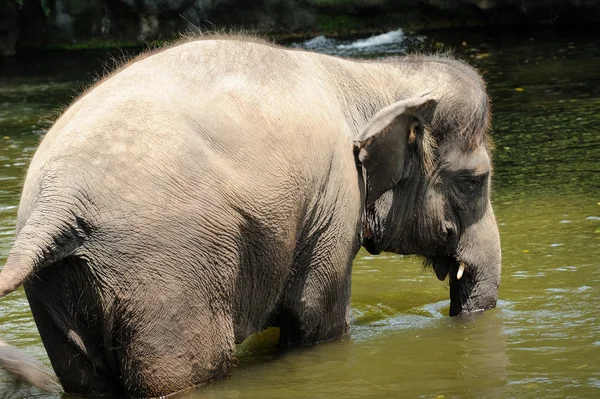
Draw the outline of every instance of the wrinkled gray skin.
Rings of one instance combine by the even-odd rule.
[[[0,295],[6,295],[23,283],[44,345],[63,388],[69,393],[156,396],[171,393],[230,374],[235,344],[269,326],[279,326],[281,346],[305,346],[341,337],[349,328],[351,263],[362,243],[372,254],[385,251],[426,256],[440,280],[449,275],[452,315],[494,308],[500,279],[500,241],[490,201],[491,168],[486,136],[490,118],[488,99],[481,77],[465,63],[439,56],[413,56],[371,61],[349,60],[284,48],[241,37],[211,37],[181,44],[140,58],[118,70],[79,99],[59,118],[42,142],[30,165],[19,210],[17,238],[0,278]],[[461,280],[456,279],[459,262],[467,264]]]

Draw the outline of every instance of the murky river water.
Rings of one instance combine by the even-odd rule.
[[[367,57],[417,48],[455,48],[458,55],[471,60],[483,70],[494,102],[495,178],[494,203],[503,245],[503,271],[498,308],[470,319],[448,318],[448,285],[436,279],[431,270],[424,270],[419,259],[388,254],[373,257],[362,251],[354,263],[352,304],[354,318],[351,335],[342,341],[279,354],[272,350],[276,332],[266,331],[238,347],[240,363],[231,377],[183,396],[187,398],[388,398],[403,397],[444,398],[600,398],[600,38],[574,34],[518,33],[509,35],[439,33],[406,41],[398,31],[369,41],[318,39],[299,44],[325,52]],[[53,53],[0,61],[0,265],[5,261],[12,242],[19,194],[26,166],[48,121],[103,69],[109,57],[102,53]],[[49,364],[21,289],[0,301],[0,336]],[[23,387],[13,387],[0,385],[0,398],[51,397]]]

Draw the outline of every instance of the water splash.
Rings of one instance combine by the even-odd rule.
[[[400,43],[404,40],[405,36],[401,28],[397,30],[389,32],[364,39],[357,40],[349,44],[341,44],[337,45],[337,49],[363,49],[371,47],[375,47],[389,44]]]
[[[396,30],[362,39],[352,40],[336,39],[323,36],[318,36],[309,40],[299,43],[292,44],[292,47],[306,49],[334,55],[350,55],[355,56],[359,54],[364,56],[380,54],[402,54],[407,52],[409,45],[409,40],[423,41],[425,37],[407,37],[401,29]]]

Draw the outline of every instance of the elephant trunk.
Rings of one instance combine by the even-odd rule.
[[[466,228],[461,236],[456,255],[456,260],[449,273],[450,289],[450,316],[456,316],[461,314],[487,310],[495,307],[498,297],[498,290],[500,282],[501,260],[500,238],[493,211],[489,203],[485,215],[480,220]]]

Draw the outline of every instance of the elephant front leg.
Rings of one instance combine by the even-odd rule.
[[[342,267],[333,263],[331,258],[312,264],[308,267],[301,269],[293,278],[288,287],[278,319],[280,330],[279,346],[284,347],[291,347],[308,346],[342,337],[349,329],[349,321],[351,282],[351,260],[346,260]]]

